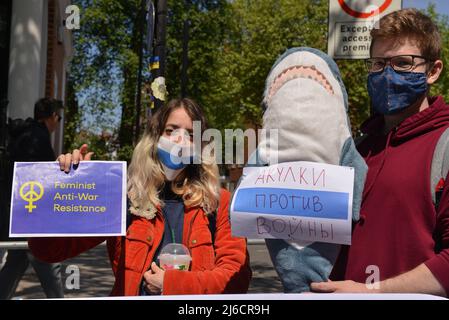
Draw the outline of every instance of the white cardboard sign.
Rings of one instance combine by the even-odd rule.
[[[354,174],[354,168],[311,162],[300,161],[282,163],[264,167],[248,167],[244,169],[242,180],[234,194],[231,205],[231,223],[233,235],[251,238],[272,238],[347,244],[351,243],[352,204],[353,198]]]

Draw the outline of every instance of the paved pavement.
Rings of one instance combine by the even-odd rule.
[[[62,271],[63,283],[72,284],[70,276],[73,269],[68,267],[73,265],[78,267],[80,272],[80,284],[79,289],[65,289],[65,296],[74,298],[89,297],[100,297],[109,295],[114,280],[108,257],[107,256],[106,246],[101,245],[84,253],[77,257],[64,261]],[[249,290],[250,293],[269,293],[282,292],[282,286],[274,270],[265,245],[263,244],[253,244],[248,246],[251,259],[251,264],[253,272],[253,276]],[[21,281],[15,295],[14,299],[24,299],[45,298],[43,291],[33,269],[30,266]]]

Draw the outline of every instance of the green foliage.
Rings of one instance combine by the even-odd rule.
[[[69,79],[67,82],[67,90],[66,109],[64,115],[65,126],[64,127],[64,153],[69,152],[73,149],[80,146],[75,146],[75,140],[77,136],[78,129],[80,125],[80,115],[78,109],[78,103],[75,92],[74,87],[74,83]]]
[[[262,111],[260,107],[265,81],[272,65],[279,55],[290,47],[309,46],[327,52],[328,0],[184,0],[168,0],[167,49],[166,75],[167,87],[171,98],[181,96],[181,79],[184,21],[189,21],[188,64],[187,95],[198,101],[205,110],[211,126],[221,130],[252,127],[257,128],[261,126]],[[75,55],[73,60],[70,80],[76,93],[71,99],[72,105],[66,126],[66,150],[78,145],[89,140],[97,155],[103,157],[116,157],[129,160],[133,149],[132,139],[136,114],[135,109],[138,63],[140,19],[140,0],[75,0],[81,9],[81,30],[74,32]],[[366,87],[367,74],[363,60],[337,60],[349,97],[349,114],[354,134],[370,113],[370,103]],[[426,12],[438,23],[443,40],[443,59],[445,66],[449,66],[449,23],[446,17],[440,16],[431,5]],[[449,102],[449,75],[444,71],[440,79],[432,88],[432,94],[442,94]],[[76,134],[87,140],[81,141],[67,136]],[[104,143],[105,136],[103,132],[110,132],[110,142]]]
[[[348,94],[348,112],[351,124],[352,133],[356,136],[360,134],[359,129],[360,125],[370,116],[370,103],[366,85],[368,74],[363,60],[338,60],[337,63],[339,67],[344,84]]]
[[[74,54],[70,76],[70,80],[73,84],[79,102],[77,119],[81,119],[81,126],[71,120],[65,126],[71,128],[69,132],[73,134],[73,127],[77,126],[77,134],[85,140],[79,141],[81,139],[66,140],[66,148],[79,147],[78,142],[91,142],[90,148],[96,153],[97,157],[110,154],[105,145],[99,142],[104,138],[104,132],[114,132],[111,138],[117,136],[116,141],[106,144],[120,148],[133,144],[133,125],[135,121],[135,104],[138,58],[138,37],[140,33],[139,17],[140,0],[77,0],[73,2],[81,8],[80,30],[73,33]],[[131,153],[120,152],[120,160],[130,160]]]
[[[210,84],[210,89],[206,98],[210,118],[213,125],[219,128],[260,127],[261,123],[261,103],[265,80],[272,65],[278,56],[289,48],[297,46],[311,46],[324,50],[326,43],[326,37],[327,1],[297,1],[293,0],[271,1],[265,0],[257,1],[235,0],[229,8],[228,29],[221,47],[217,50],[221,57],[217,61],[217,69],[214,82]]]
[[[188,64],[188,71],[187,96],[194,98],[206,111],[210,111],[210,89],[217,81],[217,74],[222,56],[221,48],[226,35],[231,15],[229,2],[225,0],[205,1],[194,0],[190,1],[168,0],[169,12],[167,30],[167,84],[170,98],[181,96],[181,78],[183,43],[183,25],[185,20],[189,21]],[[209,116],[213,114],[208,112]]]
[[[190,9],[189,17],[193,21],[189,46],[189,87],[188,94],[202,104],[208,116],[211,126],[221,129],[230,128],[260,127],[262,114],[260,106],[266,78],[272,65],[280,54],[291,47],[307,46],[326,51],[327,39],[328,0],[308,0],[304,1],[288,0],[273,1],[269,0],[250,1],[246,0],[236,0],[232,2],[223,2],[219,9],[205,11]],[[365,86],[366,80],[366,72],[362,61],[347,60],[338,62],[349,94],[349,114],[355,129],[369,114],[369,101]],[[180,77],[182,46],[180,30],[184,16],[179,15],[178,19],[171,17],[169,30],[168,77],[169,90],[173,97],[180,94]],[[180,11],[185,6],[178,1],[173,1],[172,12]]]
[[[449,40],[449,20],[447,16],[441,15],[436,12],[435,6],[431,3],[425,13],[431,17],[433,21],[436,21],[441,35],[442,41],[442,51],[443,71],[440,76],[437,82],[432,85],[431,91],[431,95],[442,95],[447,103],[449,103],[449,74],[446,69],[449,68],[449,46],[447,45]]]
[[[75,148],[80,148],[82,144],[88,144],[89,150],[94,152],[94,160],[113,160],[126,159],[127,154],[119,154],[116,150],[124,150],[129,151],[127,145],[123,148],[119,148],[117,144],[117,132],[112,132],[104,131],[98,134],[94,134],[87,130],[82,130],[74,137],[73,141],[72,146],[67,152],[71,151]]]
[[[328,0],[306,0],[302,1],[290,0],[259,0],[255,1],[243,0],[236,0],[222,5],[219,17],[209,21],[208,17],[213,16],[212,12],[197,11],[194,20],[203,27],[197,29],[191,34],[191,38],[200,40],[189,47],[189,57],[204,57],[192,59],[189,71],[190,84],[189,94],[201,103],[206,110],[211,125],[219,129],[230,128],[259,127],[261,123],[261,111],[260,104],[264,87],[264,82],[272,65],[278,56],[290,47],[305,46],[313,47],[326,52],[328,25]],[[366,86],[367,72],[363,60],[337,60],[348,94],[349,115],[353,132],[357,136],[360,125],[370,116],[370,102]],[[172,35],[170,45],[173,55],[170,59],[178,61],[174,70],[168,72],[169,81],[176,82],[169,85],[170,92],[175,95],[179,92],[179,75],[181,56],[181,48],[179,34],[182,24],[180,20],[170,27],[178,32],[178,38]],[[432,6],[426,11],[438,24],[445,44],[449,38],[449,24],[446,17],[438,15]],[[449,73],[443,73],[439,81],[432,87],[432,93],[443,94],[448,102],[449,94],[443,89],[449,87]],[[445,65],[449,65],[449,47],[444,45],[443,58]],[[209,30],[214,32],[215,40],[208,34]],[[174,13],[184,7],[178,2],[178,6]]]

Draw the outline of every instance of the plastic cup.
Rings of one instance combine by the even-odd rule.
[[[161,251],[158,257],[160,267],[165,270],[183,270],[187,271],[190,267],[191,257],[188,249],[184,245],[175,243],[172,243],[165,246]]]

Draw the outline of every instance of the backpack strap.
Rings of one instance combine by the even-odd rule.
[[[432,193],[432,200],[436,209],[438,208],[439,202],[441,197],[445,179],[448,173],[449,169],[449,128],[447,128],[440,137],[434,151],[431,168],[431,176],[430,180]]]
[[[447,128],[440,137],[434,151],[431,168],[431,174],[430,181],[432,201],[437,210],[439,203],[441,197],[445,179],[449,171],[449,128]],[[354,139],[356,146],[360,145],[360,144],[369,136],[365,134]]]

